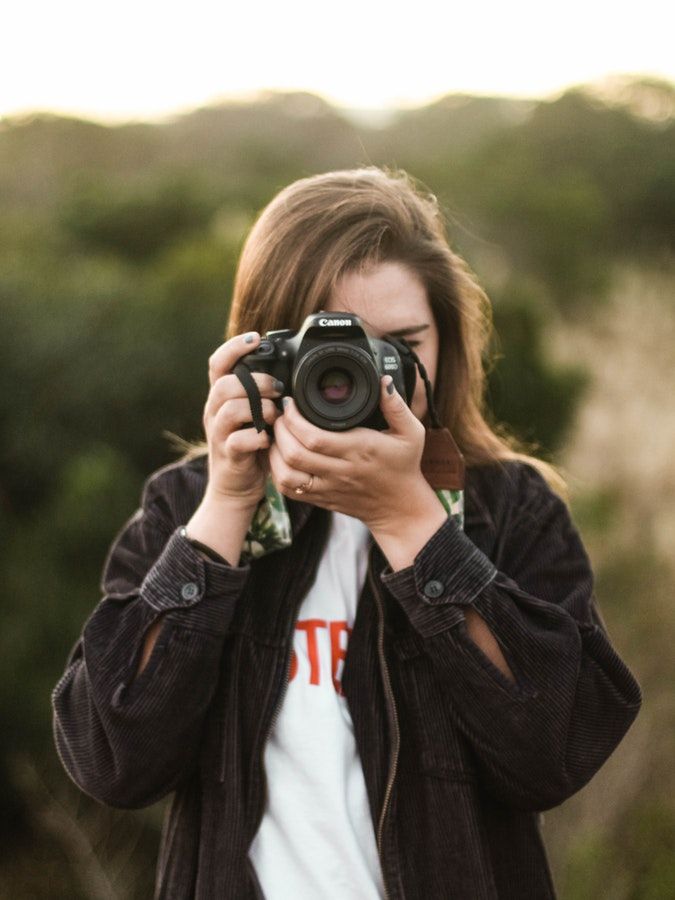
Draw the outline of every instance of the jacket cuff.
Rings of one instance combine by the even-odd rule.
[[[465,534],[452,519],[448,518],[432,536],[416,556],[412,565],[394,573],[388,564],[380,575],[381,581],[403,608],[414,627],[423,634],[432,634],[456,624],[464,619],[461,608],[470,604],[496,576],[498,570],[489,559]]]
[[[170,537],[161,554],[147,574],[140,588],[140,593],[145,602],[158,613],[170,613],[172,621],[185,627],[223,635],[226,631],[234,613],[236,604],[250,572],[250,566],[235,567],[206,559],[178,527]]]

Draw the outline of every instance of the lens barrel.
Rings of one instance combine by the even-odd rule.
[[[331,430],[344,430],[365,423],[379,405],[379,375],[372,358],[363,349],[342,343],[332,343],[309,350],[299,361],[293,375],[293,396],[302,414],[319,427]]]

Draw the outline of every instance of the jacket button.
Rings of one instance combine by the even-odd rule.
[[[424,585],[423,590],[424,595],[429,598],[437,598],[443,593],[444,589],[443,583],[437,580],[430,580]]]
[[[181,589],[181,598],[187,601],[192,600],[198,595],[199,591],[198,585],[193,582],[188,582],[183,585]]]

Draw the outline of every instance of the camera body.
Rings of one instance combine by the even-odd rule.
[[[409,406],[412,399],[416,376],[415,364],[405,344],[393,338],[382,339],[371,335],[357,316],[347,312],[319,312],[308,316],[298,331],[286,329],[269,331],[263,336],[257,349],[240,360],[252,372],[265,372],[282,381],[306,419],[321,428],[333,431],[342,431],[359,426],[382,430],[389,427],[379,408],[381,375],[390,374],[397,390]]]

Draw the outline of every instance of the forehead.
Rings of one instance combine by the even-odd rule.
[[[362,271],[348,272],[339,279],[326,306],[328,311],[350,311],[375,327],[385,331],[431,322],[432,314],[425,287],[419,277],[411,270],[399,263],[387,262],[373,265]]]

